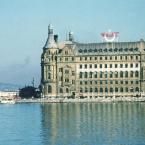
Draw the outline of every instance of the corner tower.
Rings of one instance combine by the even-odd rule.
[[[50,24],[48,27],[48,36],[45,46],[43,48],[43,52],[41,56],[41,79],[42,95],[44,97],[50,97],[57,96],[56,89],[56,81],[57,77],[56,79],[57,69],[57,53],[58,49],[57,44],[54,38],[55,36],[53,32],[53,26]]]

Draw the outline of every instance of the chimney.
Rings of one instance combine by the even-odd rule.
[[[54,38],[54,39],[57,44],[58,40],[58,35],[56,34],[55,33]]]

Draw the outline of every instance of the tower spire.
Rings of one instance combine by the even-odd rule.
[[[74,36],[72,31],[69,31],[69,41],[74,41]]]
[[[56,43],[54,39],[53,26],[50,24],[49,23],[48,30],[48,37],[45,45],[44,48],[57,48],[57,47]]]

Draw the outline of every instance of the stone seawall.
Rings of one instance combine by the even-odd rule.
[[[78,103],[85,102],[83,103],[88,102],[145,102],[145,97],[136,98],[132,98],[128,97],[129,98],[110,98],[112,99],[108,98],[104,98],[106,99],[102,98],[88,99],[87,98],[83,99],[77,99],[79,98],[73,99],[68,99],[66,98],[64,99],[60,98],[62,99],[59,98],[55,99],[51,98],[31,99],[26,99],[18,100],[17,103]]]

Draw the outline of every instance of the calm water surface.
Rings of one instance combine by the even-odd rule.
[[[0,105],[0,145],[145,145],[145,103],[82,103],[78,104],[72,103],[65,104],[26,104],[4,105]]]

